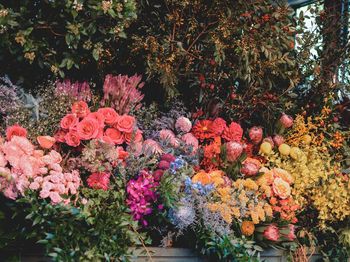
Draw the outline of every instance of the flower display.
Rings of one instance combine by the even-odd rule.
[[[93,173],[88,177],[87,182],[89,186],[90,187],[96,189],[108,190],[108,188],[110,180],[110,175],[109,173],[101,172],[95,172],[97,173]]]

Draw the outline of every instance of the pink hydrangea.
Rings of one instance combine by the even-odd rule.
[[[176,130],[178,130],[180,132],[189,133],[192,128],[192,124],[190,120],[186,117],[182,117],[184,116],[177,118],[175,125]]]

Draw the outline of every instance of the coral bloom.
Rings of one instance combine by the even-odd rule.
[[[97,173],[93,173],[88,177],[87,182],[89,187],[95,189],[101,189],[106,191],[108,188],[110,180],[110,173],[102,172],[95,172]]]
[[[14,125],[9,127],[6,129],[6,136],[8,141],[10,141],[14,135],[15,136],[26,137],[27,135],[27,130],[24,128],[18,125]]]
[[[202,140],[214,137],[215,135],[212,131],[212,121],[208,120],[199,120],[194,126],[192,130],[192,132],[196,138]]]
[[[62,118],[60,122],[60,125],[62,129],[69,129],[75,127],[76,125],[79,121],[77,117],[75,116],[77,115],[72,114],[68,114]]]
[[[80,138],[76,132],[72,131],[68,132],[64,137],[64,140],[67,145],[74,147],[76,147],[80,145]]]
[[[276,195],[282,199],[285,199],[289,197],[291,193],[291,188],[289,184],[281,178],[277,177],[279,178],[275,178],[272,185],[273,191]]]
[[[78,101],[73,104],[71,109],[73,114],[75,114],[77,117],[82,118],[86,116],[90,113],[90,111],[87,104],[83,101]]]
[[[100,125],[99,125],[98,121],[92,118],[86,118],[77,124],[77,133],[80,138],[80,139],[85,140],[93,139],[97,137],[99,132]]]
[[[198,182],[202,184],[202,185],[206,185],[212,183],[212,180],[210,175],[204,171],[201,171],[199,172],[195,175],[192,177],[192,182],[194,183],[198,183]]]
[[[246,236],[250,236],[254,233],[255,229],[255,225],[254,224],[252,221],[243,221],[241,227],[242,234]]]
[[[216,118],[213,122],[211,126],[211,130],[216,136],[220,136],[227,126],[226,125],[226,121],[223,119],[219,117],[220,118]]]
[[[123,115],[118,118],[114,127],[118,129],[119,131],[127,133],[132,133],[136,123],[136,121],[134,117],[127,115]]]
[[[119,116],[116,111],[112,108],[107,108],[108,107],[104,108],[99,108],[97,112],[102,114],[104,116],[105,122],[106,124],[111,125],[115,124],[117,121]]]
[[[107,128],[105,132],[105,136],[109,138],[114,144],[118,145],[123,144],[124,140],[122,133],[118,130],[113,128]]]
[[[42,148],[48,149],[52,147],[56,141],[57,140],[53,137],[49,136],[39,136],[38,135],[37,140],[39,144]]]
[[[273,224],[270,225],[264,230],[263,235],[265,238],[271,241],[278,241],[279,237],[280,237],[279,230],[277,226]]]
[[[243,134],[243,130],[239,124],[235,122],[232,122],[229,126],[228,128],[227,126],[223,132],[223,133],[222,137],[228,141],[234,141],[238,142],[241,141]]]

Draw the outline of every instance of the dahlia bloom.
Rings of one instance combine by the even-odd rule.
[[[193,127],[191,132],[192,132],[195,137],[201,140],[212,138],[216,135],[212,132],[212,124],[213,122],[209,120],[199,120]]]
[[[187,118],[182,116],[177,119],[175,125],[176,130],[180,131],[178,132],[182,132],[187,133],[191,131],[192,125],[191,121]]]
[[[192,148],[194,153],[197,152],[197,151],[199,147],[199,142],[197,138],[191,133],[188,133],[186,134],[181,137],[181,139],[186,145],[191,146],[192,146]]]

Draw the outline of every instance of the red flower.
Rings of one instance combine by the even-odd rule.
[[[95,189],[101,189],[106,191],[108,188],[110,180],[110,173],[100,172],[95,172],[97,173],[93,173],[88,177],[87,182],[89,187]]]
[[[222,137],[228,141],[234,141],[239,142],[242,138],[243,134],[243,130],[239,124],[235,122],[232,122],[229,127],[226,127],[223,133]]]
[[[192,130],[192,132],[196,138],[202,140],[210,138],[212,138],[216,135],[212,132],[212,124],[213,122],[209,120],[199,120],[194,126]]]

